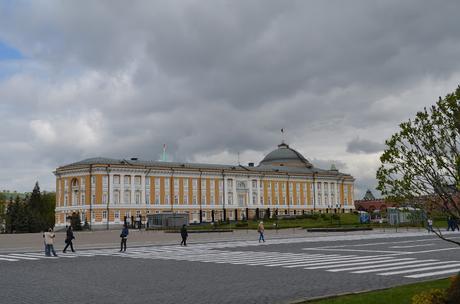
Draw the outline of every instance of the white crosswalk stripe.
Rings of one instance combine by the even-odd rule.
[[[385,276],[403,276],[407,278],[418,278],[443,276],[460,271],[460,261],[442,261],[434,259],[421,259],[410,257],[406,255],[387,253],[368,253],[361,255],[329,251],[323,254],[317,251],[297,253],[256,250],[228,250],[232,248],[237,248],[307,242],[311,239],[303,238],[277,239],[271,240],[270,243],[260,243],[254,241],[213,242],[209,243],[193,244],[187,247],[182,247],[175,245],[151,246],[145,246],[129,248],[127,252],[120,252],[116,249],[103,249],[81,250],[74,253],[59,254],[59,257],[47,257],[41,252],[0,254],[0,262],[31,262],[46,259],[70,259],[102,257],[180,261],[185,261],[203,263],[226,264],[259,267],[280,267],[297,271],[316,270],[334,273],[339,272],[357,275],[363,275],[367,274]],[[324,238],[331,240],[330,236]]]

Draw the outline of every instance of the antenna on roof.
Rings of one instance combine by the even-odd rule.
[[[285,141],[284,132],[284,128],[281,128],[281,132],[282,142],[284,145]]]

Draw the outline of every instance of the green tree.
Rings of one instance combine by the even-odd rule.
[[[460,85],[455,91],[444,98],[440,97],[436,104],[417,113],[414,118],[400,124],[400,130],[394,134],[386,142],[386,148],[380,159],[382,164],[377,172],[378,188],[385,196],[392,200],[409,203],[411,205],[429,211],[433,208],[457,220],[460,218],[460,123]],[[435,233],[444,240],[460,245],[460,242],[444,237],[439,229]]]
[[[0,233],[2,233],[4,232],[6,227],[6,209],[7,203],[6,205],[6,200],[5,196],[1,193],[0,194]]]
[[[72,229],[76,231],[81,231],[82,229],[81,221],[80,216],[81,215],[77,212],[73,212],[70,219],[71,223]]]

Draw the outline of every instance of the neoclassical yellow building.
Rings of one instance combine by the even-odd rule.
[[[332,166],[330,170],[316,168],[297,151],[282,143],[256,166],[251,162],[247,166],[151,161],[141,160],[136,158],[126,159],[92,158],[59,167],[55,170],[56,182],[56,226],[65,226],[67,216],[76,211],[81,215],[82,222],[87,221],[93,225],[122,224],[125,217],[136,217],[141,214],[144,219],[147,214],[167,212],[188,213],[190,222],[208,222],[225,219],[234,220],[269,215],[293,215],[307,212],[344,213],[354,209],[353,198],[353,188],[354,178],[348,174],[341,173]]]

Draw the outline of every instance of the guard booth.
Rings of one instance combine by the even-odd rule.
[[[185,225],[189,225],[189,215],[186,213],[161,213],[157,214],[147,214],[148,223],[149,227],[156,228],[171,228],[180,227],[185,224]]]

